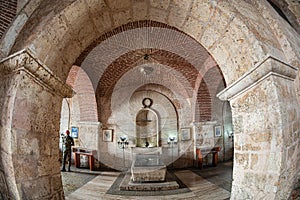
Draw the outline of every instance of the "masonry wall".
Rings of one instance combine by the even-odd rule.
[[[9,76],[1,71],[0,76],[0,90],[1,94],[6,94],[0,96],[1,103],[0,105],[1,117],[0,130],[1,138],[7,138],[7,143],[10,139],[9,133],[10,131],[10,120],[8,120],[10,115],[10,108],[14,98],[16,89],[14,85],[15,76]],[[1,199],[14,199],[16,191],[16,186],[13,182],[12,178],[7,177],[6,172],[7,174],[7,167],[12,174],[13,170],[11,152],[9,146],[3,146],[1,143],[1,149],[0,154],[1,158],[0,167],[0,195]]]
[[[297,103],[293,79],[297,71],[292,67],[270,57],[245,77],[253,77],[261,76],[262,78],[249,87],[241,94],[231,100],[233,111],[234,139],[235,144],[232,195],[232,199],[258,199],[262,198],[273,199],[288,199],[297,179],[299,172],[299,108]],[[266,73],[271,65],[273,73]],[[263,72],[268,75],[262,76]],[[240,84],[244,81],[242,81],[236,84]]]
[[[2,70],[0,75],[1,89],[6,98],[9,97],[0,108],[3,111],[1,127],[1,156],[0,175],[2,175],[1,184],[1,194],[4,199],[26,199],[30,198],[37,199],[63,199],[63,194],[60,170],[59,155],[59,124],[61,101],[61,83],[33,58],[29,52],[20,52],[20,53],[1,62],[0,66]],[[56,93],[51,89],[53,85],[57,86]]]

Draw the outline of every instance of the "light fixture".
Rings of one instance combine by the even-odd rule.
[[[144,60],[148,60],[149,59],[149,55],[147,54],[144,55]]]
[[[177,143],[175,141],[176,137],[174,136],[169,136],[169,140],[168,144],[171,144],[172,155],[172,162],[171,160],[172,164],[172,169],[174,169],[173,162],[174,159],[173,158],[174,157],[173,152],[173,147],[174,143]]]
[[[176,138],[174,136],[170,136],[169,139],[171,142],[174,142]]]
[[[121,171],[126,171],[125,160],[125,147],[126,149],[129,144],[129,142],[128,142],[126,137],[125,136],[121,136],[119,141],[117,143],[119,148],[123,150],[123,170]]]
[[[118,143],[118,147],[121,149],[123,149],[127,147],[129,143],[126,138],[127,137],[121,136],[119,141],[116,143]]]
[[[152,67],[148,66],[143,66],[140,68],[140,72],[144,74],[144,75],[148,75],[152,73],[154,70]]]

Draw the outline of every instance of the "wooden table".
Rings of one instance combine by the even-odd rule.
[[[94,169],[94,150],[78,150],[77,148],[77,151],[73,151],[74,155],[75,167],[78,168],[80,167],[80,155],[83,155],[88,157],[89,163],[89,167],[92,172]]]
[[[205,149],[197,148],[196,150],[196,154],[198,158],[197,163],[198,161],[198,166],[201,170],[203,167],[203,158],[207,156],[208,154],[212,154],[212,164],[213,166],[217,166],[218,162],[218,152],[220,151],[220,147],[216,147],[209,149]]]

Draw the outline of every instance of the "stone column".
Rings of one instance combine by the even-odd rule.
[[[233,115],[234,137],[234,159],[233,178],[231,199],[288,199],[299,173],[299,144],[299,107],[297,103],[294,84],[293,80],[295,79],[297,73],[297,69],[273,57],[268,56],[252,70],[220,93],[219,92],[218,97],[223,100],[230,100]]]
[[[59,153],[59,124],[61,104],[63,97],[72,97],[73,91],[59,79],[29,51],[25,50],[4,59],[0,63],[0,91],[1,95],[0,100],[1,119],[0,130],[0,143],[1,147],[0,154],[0,193],[3,199],[64,199],[63,191],[60,172]]]

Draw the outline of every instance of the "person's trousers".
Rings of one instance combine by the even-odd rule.
[[[68,170],[70,170],[71,164],[71,150],[69,151],[70,150],[66,150],[65,152],[64,150],[63,157],[63,165],[62,169],[65,170],[65,164],[68,157]]]

